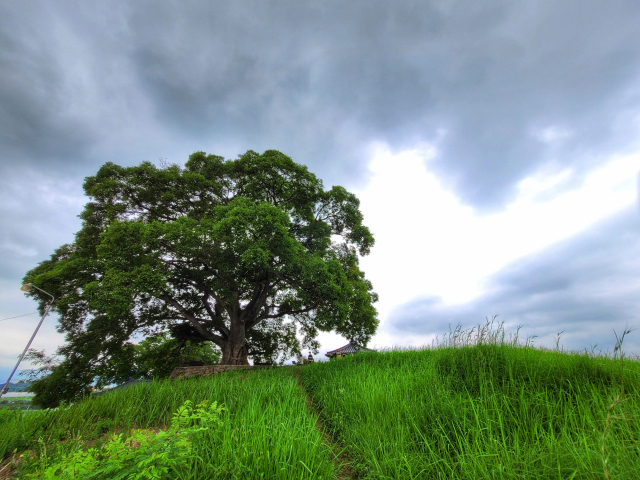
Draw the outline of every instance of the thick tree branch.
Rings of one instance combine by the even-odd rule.
[[[208,301],[210,295],[206,293],[202,298],[203,304],[216,328],[227,338],[230,334],[229,329],[225,326],[221,316],[216,314],[212,309]]]
[[[253,297],[240,316],[240,321],[243,322],[251,321],[251,319],[257,317],[258,313],[264,307],[271,289],[268,281],[257,284],[254,290]]]
[[[259,316],[258,319],[263,320],[261,319],[274,318],[279,318],[285,315],[294,315],[298,314],[307,313],[317,307],[312,306],[303,309],[297,310],[292,310],[280,311],[275,314],[264,314]]]
[[[196,283],[197,287],[204,291],[205,295],[212,297],[216,302],[216,304],[221,306],[226,312],[232,318],[233,311],[229,308],[227,306],[220,296],[217,295],[205,285],[201,283]]]
[[[264,314],[260,315],[254,320],[246,324],[246,328],[247,330],[254,327],[262,321],[266,319],[273,318],[278,318],[282,317],[286,315],[294,315],[306,313],[311,311],[316,307],[308,307],[303,309],[297,310],[293,310],[279,311],[274,314]]]
[[[202,325],[197,318],[190,314],[186,309],[170,296],[168,294],[164,294],[158,297],[177,309],[178,309],[184,316],[203,337],[213,342],[217,345],[221,347],[225,346],[226,340],[222,337],[214,334],[204,329]]]

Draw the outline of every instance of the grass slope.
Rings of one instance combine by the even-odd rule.
[[[304,394],[298,386],[295,377],[283,369],[250,372],[228,372],[223,375],[172,382],[163,381],[129,387],[100,397],[87,399],[79,404],[63,409],[33,412],[24,415],[20,412],[2,411],[0,417],[0,455],[4,457],[15,449],[19,452],[28,449],[34,451],[37,459],[21,472],[20,479],[26,474],[44,470],[52,460],[78,447],[78,442],[68,440],[81,438],[82,443],[94,441],[110,431],[137,428],[163,427],[170,422],[171,415],[188,399],[196,404],[206,400],[224,403],[223,427],[213,429],[194,446],[195,457],[173,478],[196,479],[220,478],[269,479],[334,478],[335,466],[316,426],[316,421],[306,409]]]
[[[607,358],[552,352],[503,344],[467,346],[418,351],[394,351],[383,353],[365,353],[332,362],[315,364],[304,369],[302,380],[333,436],[345,446],[361,478],[391,479],[479,479],[542,479],[599,478],[640,479],[640,365],[636,362],[624,362],[624,397],[621,388],[621,364]]]
[[[316,420],[305,404],[305,394],[297,383],[297,375],[336,443],[352,461],[351,472],[360,479],[603,479],[640,479],[640,362],[601,357],[536,349],[513,342],[480,329],[475,341],[457,334],[434,349],[363,353],[327,363],[249,372],[230,372],[216,376],[172,382],[163,381],[131,387],[60,410],[27,412],[0,410],[0,458],[7,458],[14,451],[32,450],[36,458],[21,463],[20,478],[43,471],[58,457],[103,439],[107,432],[146,428],[164,428],[186,399],[196,404],[206,400],[225,404],[221,426],[205,430],[196,442],[188,464],[166,478],[205,479],[328,479],[340,476],[328,444],[316,426]]]

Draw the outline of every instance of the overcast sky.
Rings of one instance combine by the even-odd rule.
[[[613,348],[616,331],[640,326],[640,4],[636,1],[391,1],[49,2],[0,1],[0,319],[35,311],[35,305],[18,291],[23,275],[64,243],[73,241],[84,203],[81,181],[109,160],[128,167],[146,160],[184,164],[190,153],[201,150],[231,159],[248,150],[278,149],[322,178],[327,188],[338,183],[358,195],[365,218],[378,243],[361,264],[379,295],[380,328],[370,347],[420,346],[449,331],[449,324],[471,327],[496,314],[512,332],[518,325],[541,346],[552,346],[559,330],[566,349]],[[36,314],[1,322],[0,374],[7,375],[38,321]],[[52,353],[63,340],[50,316],[32,346]],[[344,338],[322,334],[322,352],[344,345]],[[627,353],[640,354],[640,329],[627,337]]]

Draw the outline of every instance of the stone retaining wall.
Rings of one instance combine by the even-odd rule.
[[[244,370],[259,369],[272,368],[268,366],[234,365],[209,365],[205,366],[175,367],[169,378],[172,380],[188,378],[194,376],[207,376],[233,370]]]

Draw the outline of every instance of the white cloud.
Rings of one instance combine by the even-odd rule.
[[[559,171],[547,168],[521,181],[519,196],[500,213],[483,217],[474,215],[472,208],[463,204],[450,192],[444,189],[428,167],[429,161],[437,155],[436,147],[423,145],[414,150],[392,154],[384,144],[374,144],[370,169],[373,177],[367,188],[356,192],[367,224],[377,240],[371,255],[362,259],[362,266],[380,297],[378,309],[383,323],[393,308],[422,296],[442,297],[443,307],[465,303],[486,293],[482,287],[490,275],[517,259],[577,234],[597,222],[634,203],[637,198],[637,179],[640,155],[614,158],[591,172],[580,186],[571,190],[559,188],[573,175],[570,169]],[[413,341],[425,344],[425,339],[402,338],[402,344]],[[539,201],[539,194],[552,192],[545,202]],[[380,343],[382,337],[379,333],[372,343]],[[394,343],[394,338],[388,337],[386,342]]]
[[[538,140],[544,143],[551,144],[559,140],[569,138],[573,135],[573,131],[567,128],[557,125],[551,125],[541,129],[533,129],[532,136]]]

